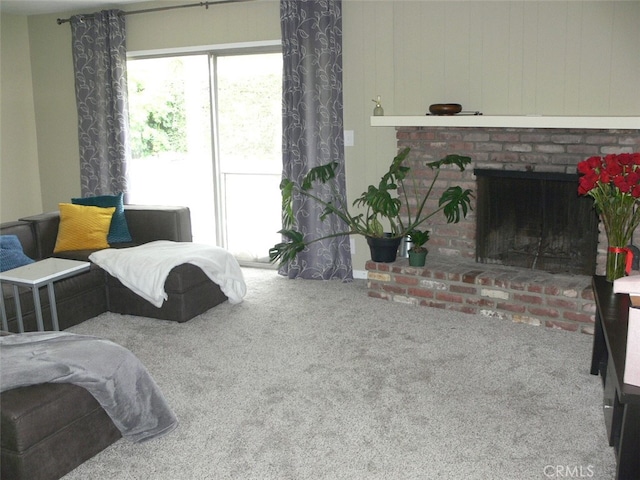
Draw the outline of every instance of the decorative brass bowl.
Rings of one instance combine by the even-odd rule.
[[[434,115],[454,115],[462,111],[462,107],[460,104],[450,103],[444,104],[433,104],[429,106],[429,112]]]

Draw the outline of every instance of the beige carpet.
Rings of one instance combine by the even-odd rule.
[[[596,479],[613,479],[615,460],[612,448],[607,445],[602,410],[602,388],[599,378],[589,375],[592,337],[480,317],[368,298],[363,280],[350,283],[284,279],[271,270],[244,269],[249,293],[241,305],[221,305],[184,324],[107,313],[75,327],[70,331],[106,337],[131,349],[148,367],[181,421],[177,430],[162,438],[138,445],[121,440],[67,475],[65,480],[110,479],[509,479],[515,480],[557,478],[558,468],[584,471]]]

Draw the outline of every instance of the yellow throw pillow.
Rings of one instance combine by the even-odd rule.
[[[82,250],[95,250],[109,248],[107,240],[112,218],[116,207],[103,207],[85,206],[66,203],[59,203],[60,223],[54,253],[65,251]]]

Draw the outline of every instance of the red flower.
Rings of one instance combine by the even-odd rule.
[[[626,177],[622,176],[617,176],[613,178],[613,184],[623,193],[629,193],[630,187],[629,183],[627,181]]]
[[[623,173],[623,165],[619,162],[617,158],[611,158],[615,156],[610,155],[605,158],[606,168],[606,173],[611,177],[619,175]]]
[[[632,153],[609,154],[604,157],[592,156],[579,163],[577,167],[578,173],[582,175],[579,180],[578,191],[580,195],[590,194],[593,189],[609,185],[615,188],[614,195],[621,194],[630,194],[635,198],[640,198],[640,152]]]
[[[634,165],[634,155],[638,155],[640,158],[640,154],[623,153],[616,156],[618,157],[617,161],[622,165]]]
[[[631,188],[632,188],[639,185],[640,183],[640,170],[632,170],[626,175],[627,181],[629,184]]]
[[[590,172],[596,168],[600,165],[600,157],[591,157],[578,163],[578,172],[584,174],[592,173]]]
[[[592,171],[579,178],[579,188],[578,190],[580,195],[586,194],[595,187],[598,180],[598,175]]]

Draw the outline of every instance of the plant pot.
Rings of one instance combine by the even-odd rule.
[[[425,266],[426,261],[426,257],[428,252],[427,250],[416,252],[411,250],[408,252],[409,256],[409,266],[421,267]]]
[[[408,258],[408,253],[411,249],[413,245],[413,241],[412,243],[410,236],[405,236],[401,238],[401,240],[398,251],[398,256],[404,258]]]
[[[401,241],[401,237],[394,237],[392,238],[388,236],[382,237],[371,237],[367,236],[366,238],[370,249],[371,257],[372,261],[384,263],[393,263],[396,259],[399,245]]]

